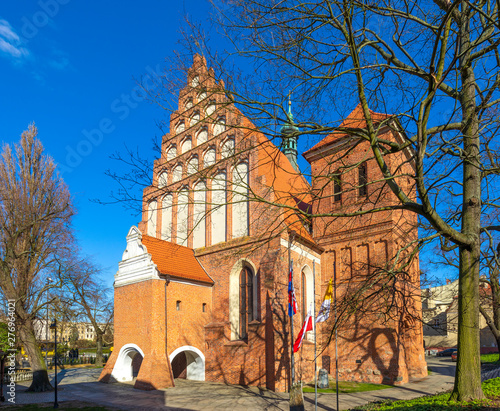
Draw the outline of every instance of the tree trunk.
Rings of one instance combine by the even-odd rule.
[[[458,354],[454,388],[450,399],[458,401],[467,401],[484,398],[481,385],[480,345],[479,322],[479,298],[478,294],[479,280],[479,243],[471,250],[460,248],[460,276],[459,280],[458,309],[459,322],[458,323]]]
[[[30,321],[28,321],[19,325],[19,331],[22,342],[27,353],[33,375],[33,379],[32,383],[28,389],[28,391],[37,392],[49,391],[53,390],[49,380],[46,365],[43,359],[42,353],[36,340],[33,327]]]
[[[103,365],[103,334],[98,332],[96,334],[97,349],[96,347],[96,361],[95,363],[96,367],[102,367]]]

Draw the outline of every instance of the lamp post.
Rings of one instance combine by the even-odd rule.
[[[48,348],[49,334],[49,283],[53,281],[52,280],[49,276],[47,279],[47,287],[46,294],[47,292],[46,299],[46,320],[45,329],[46,333],[45,354],[45,360],[46,366],[48,366],[47,357]]]
[[[54,329],[55,335],[55,345],[54,354],[55,374],[55,389],[54,394],[55,392],[54,404],[54,408],[58,408],[57,389],[57,321],[58,320],[54,319],[54,322],[51,324],[50,329]]]

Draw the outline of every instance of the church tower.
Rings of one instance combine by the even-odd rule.
[[[300,172],[299,167],[297,161],[297,153],[298,155],[297,146],[299,129],[295,126],[292,112],[291,111],[291,101],[289,98],[288,107],[287,117],[287,121],[281,128],[280,133],[282,141],[281,146],[282,151],[288,159],[295,170],[295,171]]]

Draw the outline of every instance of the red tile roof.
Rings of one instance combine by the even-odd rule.
[[[163,275],[167,275],[183,279],[213,284],[213,280],[207,274],[194,255],[194,251],[190,248],[179,245],[163,240],[158,239],[147,235],[142,235],[142,242],[146,247],[159,271]]]
[[[365,129],[367,126],[366,122],[361,105],[360,103],[340,125],[339,128]],[[309,153],[319,148],[327,145],[343,137],[347,136],[347,134],[340,131],[339,132],[335,132],[328,135],[314,146],[303,154],[305,156]],[[380,113],[373,112],[372,110],[369,110],[373,123],[376,124],[391,117],[391,115]]]

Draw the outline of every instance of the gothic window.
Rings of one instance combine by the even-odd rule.
[[[248,336],[248,325],[254,318],[254,277],[252,271],[248,267],[244,267],[240,274],[239,301],[240,305],[239,318],[239,335],[240,339],[246,339]]]
[[[192,79],[191,84],[192,87],[197,87],[199,84],[199,78],[200,77],[196,76]]]
[[[246,163],[242,163],[233,168],[233,181],[232,218],[232,237],[236,238],[249,235],[249,214],[248,191],[248,166]]]
[[[204,168],[210,167],[211,166],[215,164],[216,158],[216,153],[215,149],[211,148],[212,149],[207,150],[204,156]]]
[[[226,241],[226,206],[227,202],[226,189],[226,174],[223,172],[215,176],[212,182],[212,193],[211,216],[212,225],[211,228],[212,234],[211,245],[221,242]]]
[[[183,121],[182,121],[180,122],[179,122],[176,128],[176,134],[180,134],[181,133],[185,130],[185,125]]]
[[[214,113],[216,109],[216,105],[215,100],[212,100],[207,107],[206,112],[207,116],[210,117]]]
[[[202,90],[199,94],[198,97],[198,101],[200,102],[206,98],[207,97],[207,93],[206,90]]]
[[[166,171],[162,171],[164,172],[161,172],[158,178],[158,187],[161,188],[167,186],[168,182],[168,174]]]
[[[206,234],[205,220],[206,208],[206,185],[204,182],[200,182],[194,187],[193,200],[193,248],[204,247],[206,244],[205,238]]]
[[[188,229],[188,191],[185,187],[178,193],[177,210],[177,239],[176,243],[182,245],[187,245]]]
[[[147,234],[152,237],[156,237],[156,233],[157,213],[157,201],[155,200],[151,200],[148,205],[147,222]]]
[[[221,157],[223,158],[227,158],[234,155],[235,153],[235,143],[234,138],[229,138],[222,144],[221,149]]]
[[[172,207],[173,197],[170,193],[164,196],[162,203],[162,215],[161,234],[161,238],[167,241],[171,241],[172,231]]]
[[[177,164],[174,169],[172,173],[172,183],[176,183],[176,182],[181,180],[182,178],[182,164]]]
[[[358,185],[359,183],[358,193],[359,197],[368,195],[367,194],[367,184],[368,180],[367,175],[367,166],[366,162],[361,164],[358,168]]]
[[[193,107],[193,98],[192,100],[191,98],[187,100],[186,105],[185,104],[186,109],[189,109]]]
[[[167,161],[169,161],[173,159],[177,156],[177,149],[175,145],[172,145],[167,149],[166,153]]]
[[[226,129],[226,122],[225,117],[219,117],[214,125],[213,134],[215,136],[217,136],[224,132]]]
[[[191,150],[192,146],[192,141],[191,137],[187,137],[182,143],[181,148],[181,153],[184,153],[190,150]]]
[[[195,112],[191,118],[190,122],[190,126],[192,127],[199,123],[200,119],[200,114],[199,112]]]
[[[195,156],[188,161],[187,170],[188,175],[190,175],[195,174],[198,170],[198,158],[199,157]]]
[[[208,132],[206,128],[202,128],[198,134],[196,138],[197,140],[197,144],[200,145],[204,143],[208,140]]]
[[[342,186],[341,175],[339,170],[338,170],[334,173],[333,177],[334,191],[334,197],[333,195],[334,202],[341,202],[341,198],[342,196],[341,192],[342,190]]]
[[[301,299],[302,305],[301,309],[302,315],[302,322],[304,322],[306,317],[308,308],[307,305],[307,285],[306,276],[304,272],[305,271],[302,271],[301,276]]]

